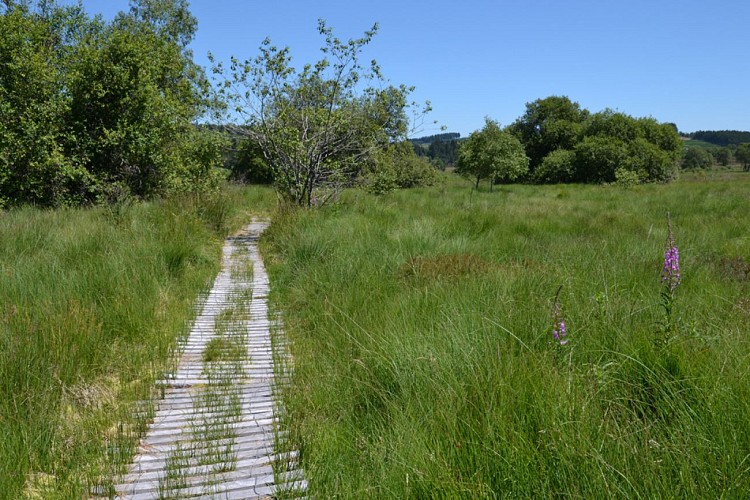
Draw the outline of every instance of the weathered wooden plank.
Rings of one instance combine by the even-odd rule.
[[[278,313],[269,309],[266,297],[270,291],[270,284],[256,245],[260,234],[268,224],[255,221],[249,227],[247,236],[229,238],[223,249],[223,267],[210,292],[198,302],[199,314],[188,337],[178,344],[179,363],[175,371],[162,379],[163,399],[154,403],[153,420],[128,473],[122,477],[116,489],[120,497],[136,499],[155,498],[159,496],[213,498],[270,498],[276,490],[272,467],[275,460],[286,462],[293,470],[279,476],[280,489],[304,492],[307,488],[303,473],[293,468],[298,458],[296,451],[279,455],[274,453],[275,438],[287,435],[278,429],[279,406],[275,399],[276,387],[287,380],[286,375],[274,376],[275,359],[288,359],[287,343],[279,334],[282,328]],[[247,291],[251,298],[245,315],[236,317],[233,323],[223,325],[221,334],[226,340],[241,341],[247,350],[247,361],[241,367],[232,362],[204,363],[203,352],[217,334],[217,317],[229,308]],[[251,279],[243,282],[233,270],[235,259],[249,259],[253,266]]]

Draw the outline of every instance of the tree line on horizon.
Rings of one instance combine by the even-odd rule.
[[[750,143],[750,131],[727,130],[709,131],[700,130],[695,132],[682,134],[684,137],[705,142],[719,146],[737,146],[743,143]]]

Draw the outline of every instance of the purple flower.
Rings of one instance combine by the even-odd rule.
[[[681,280],[679,261],[679,251],[673,236],[670,216],[667,213],[668,233],[663,268],[661,272],[661,281],[667,285],[670,293],[674,293],[676,287],[680,284]]]
[[[562,346],[566,345],[568,343],[566,326],[564,320],[561,306],[559,302],[559,296],[562,286],[558,290],[553,307],[554,325],[552,334],[555,342]]]

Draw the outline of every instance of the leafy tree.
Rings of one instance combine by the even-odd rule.
[[[496,121],[486,118],[485,125],[482,130],[473,132],[466,141],[462,143],[459,151],[456,171],[461,174],[475,178],[477,189],[481,180],[486,178],[490,179],[490,191],[495,181],[509,182],[517,179],[528,171],[529,160],[520,141],[510,133],[502,130]]]
[[[77,195],[80,187],[88,182],[88,175],[77,160],[66,156],[65,149],[67,139],[64,118],[67,102],[63,91],[66,75],[63,69],[76,26],[80,21],[80,11],[74,8],[60,9],[51,4],[36,9],[27,2],[6,1],[4,11],[0,17],[0,207],[12,203],[32,203],[40,205],[58,205],[66,203]]]
[[[579,139],[583,124],[589,114],[586,110],[582,109],[579,104],[564,96],[551,96],[526,104],[525,114],[509,126],[509,131],[519,139],[523,145],[530,162],[529,166],[532,173],[549,153],[558,149],[572,149]]]
[[[109,197],[127,193],[139,196],[198,189],[213,182],[212,167],[218,164],[220,158],[217,139],[210,137],[210,132],[198,129],[191,123],[210,105],[205,98],[209,84],[184,48],[193,37],[196,21],[189,13],[183,0],[134,0],[129,13],[120,13],[113,23],[88,37],[80,47],[70,86],[71,106],[69,119],[78,139],[76,153],[85,161],[87,168],[98,180],[97,193]]]
[[[545,156],[541,164],[534,173],[533,181],[536,183],[548,184],[572,182],[575,176],[575,166],[576,154],[573,150],[558,149]]]
[[[576,144],[575,179],[580,182],[615,182],[617,178],[617,171],[622,170],[620,177],[626,176],[625,172],[632,172],[643,182],[667,182],[674,176],[674,169],[682,149],[682,143],[672,124],[661,124],[650,118],[637,119],[625,114],[608,110],[589,115],[583,127],[581,143]],[[635,177],[626,175],[630,180]]]
[[[404,141],[397,143],[393,143],[375,153],[365,171],[361,180],[365,190],[374,194],[383,194],[399,188],[410,188],[434,185],[438,180],[438,173],[429,161],[416,155],[410,142]]]
[[[621,167],[624,171],[632,172],[640,182],[668,182],[675,176],[676,155],[676,151],[666,151],[643,137],[639,137],[627,144],[628,150],[628,155]],[[615,173],[617,178],[617,170]]]
[[[706,169],[711,167],[713,163],[713,157],[707,150],[701,147],[687,147],[683,155],[681,165],[683,169]]]
[[[195,19],[188,13],[186,0],[131,0],[131,12],[119,14],[113,23],[87,17],[80,6],[64,7],[51,0],[4,0],[4,8],[0,10],[0,205],[28,203],[49,206],[104,201],[123,194],[149,196],[178,191],[203,189],[215,185],[221,142],[192,124],[212,104],[205,97],[209,85],[186,48],[195,31]]]
[[[262,151],[254,141],[245,138],[240,143],[237,151],[229,166],[231,179],[242,183],[261,184],[272,184],[274,180],[273,171],[264,157]]]
[[[737,161],[743,164],[743,171],[750,171],[750,143],[741,143],[737,148],[734,154]]]
[[[723,166],[728,166],[730,161],[731,161],[732,155],[731,149],[728,147],[720,147],[709,150],[712,156],[713,156],[715,161],[719,164]]]
[[[241,62],[234,58],[228,70],[219,63],[213,69],[221,81],[222,93],[229,100],[232,118],[241,120],[245,126],[237,129],[257,144],[273,171],[276,186],[285,198],[294,203],[305,206],[327,203],[345,186],[351,185],[376,152],[405,137],[408,125],[406,111],[409,106],[407,100],[412,88],[388,86],[375,60],[368,68],[359,63],[359,55],[379,30],[377,24],[361,38],[342,42],[321,19],[318,28],[325,41],[323,48],[324,58],[314,64],[309,64],[299,71],[292,67],[289,48],[278,49],[267,38],[260,48],[260,55],[254,59]]]
[[[626,141],[604,135],[588,136],[574,147],[576,168],[575,180],[579,182],[592,182],[597,183],[614,182],[616,178],[616,171],[627,161],[629,151]]]

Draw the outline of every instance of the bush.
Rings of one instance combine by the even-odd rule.
[[[627,160],[623,163],[623,168],[637,174],[642,181],[661,182],[667,182],[674,178],[676,171],[676,163],[667,151],[660,148],[656,145],[643,138],[639,138],[629,144],[629,152]]]
[[[706,149],[698,147],[687,147],[683,155],[681,165],[683,169],[706,169],[711,167],[713,163],[713,157]]]
[[[541,184],[548,184],[572,182],[575,171],[575,152],[570,150],[562,149],[558,149],[546,156],[539,167],[534,171],[533,182]]]
[[[616,181],[615,172],[620,166],[624,164],[628,157],[628,148],[624,141],[614,138],[602,136],[587,137],[575,147],[576,166],[575,181],[601,183],[612,182]]]
[[[410,155],[396,156],[394,163],[394,168],[396,176],[396,183],[399,188],[411,188],[425,186],[433,186],[437,181],[438,177],[437,170],[433,167],[429,161],[412,154]]]
[[[262,152],[258,144],[249,139],[245,138],[239,142],[237,149],[229,160],[227,166],[230,171],[230,178],[235,181],[243,183],[256,184],[272,184],[274,180],[273,170],[263,156]]]
[[[359,183],[365,190],[374,194],[383,194],[399,188],[410,188],[434,185],[438,180],[438,172],[429,161],[416,155],[410,143],[406,141],[388,147],[374,154],[372,162],[366,167]]]

